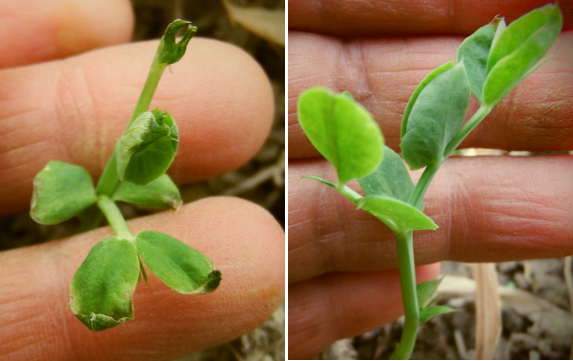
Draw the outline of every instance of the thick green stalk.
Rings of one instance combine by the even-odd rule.
[[[395,234],[397,243],[401,289],[402,293],[405,316],[405,321],[403,331],[400,342],[390,358],[394,359],[409,359],[415,343],[417,332],[420,322],[418,298],[416,291],[416,287],[415,264],[413,252],[413,232],[408,232],[404,234]],[[427,167],[418,181],[412,194],[409,200],[409,204],[419,208],[430,183],[445,159],[449,157],[461,143],[465,138],[491,111],[491,107],[483,106],[483,104],[461,129],[458,133],[445,149],[442,161]]]
[[[433,178],[437,172],[442,163],[434,164],[427,167],[418,181],[408,201],[408,203],[418,208],[420,208],[423,198]]]
[[[116,236],[133,242],[134,237],[130,231],[124,218],[116,204],[108,197],[104,195],[100,195],[98,198],[97,204],[99,208],[102,212],[110,225]]]
[[[409,359],[414,346],[420,321],[420,313],[416,288],[416,284],[415,265],[413,247],[413,232],[410,231],[402,234],[395,233],[399,266],[399,274],[403,303],[405,318],[402,335],[399,344],[391,355],[391,359]]]
[[[162,75],[168,64],[164,63],[160,63],[156,57],[153,62],[149,72],[145,83],[129,123],[128,126],[142,113],[148,110],[152,99],[160,79]]]

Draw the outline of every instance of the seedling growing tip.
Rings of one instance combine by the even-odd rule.
[[[548,4],[524,15],[507,26],[502,18],[496,18],[467,38],[458,49],[456,59],[433,70],[416,88],[405,109],[401,129],[401,156],[385,146],[382,134],[369,112],[354,100],[350,93],[334,94],[325,88],[308,89],[300,95],[298,103],[298,117],[301,127],[313,145],[336,170],[338,178],[337,183],[311,176],[307,176],[334,188],[358,207],[372,214],[392,230],[396,238],[402,295],[405,313],[405,321],[401,340],[392,355],[392,359],[408,359],[413,349],[419,324],[437,315],[454,311],[446,306],[434,306],[432,297],[441,280],[432,280],[416,285],[413,245],[413,230],[436,230],[438,226],[424,212],[423,198],[431,181],[441,165],[456,149],[470,132],[490,113],[494,106],[522,80],[548,59],[540,61],[555,41],[562,28],[562,14],[557,5]],[[463,124],[472,92],[481,105],[468,121]],[[412,169],[425,169],[415,186],[405,165]],[[360,194],[346,185],[352,179],[357,179],[365,195]]]
[[[82,167],[53,160],[35,177],[31,211],[32,219],[43,224],[56,224],[81,214],[87,221],[88,229],[99,225],[102,215],[106,218],[115,235],[102,240],[94,246],[72,279],[70,290],[70,308],[76,317],[93,331],[101,331],[118,325],[134,318],[133,294],[140,277],[147,280],[143,264],[169,287],[178,292],[185,294],[213,292],[221,282],[221,274],[205,255],[169,235],[154,231],[146,231],[133,235],[115,202],[121,201],[143,206],[177,210],[182,203],[178,188],[166,173],[177,152],[179,136],[175,120],[168,112],[156,109],[147,111],[161,75],[167,66],[180,60],[184,54],[188,43],[196,32],[196,27],[183,20],[177,20],[169,25],[161,41],[140,97],[126,129],[117,142],[109,161],[96,187],[87,171]],[[184,34],[177,43],[176,34],[184,28]]]

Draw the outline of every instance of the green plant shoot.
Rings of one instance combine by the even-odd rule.
[[[317,150],[330,162],[337,172],[338,180],[334,182],[311,176],[305,176],[319,181],[334,188],[358,207],[369,212],[389,227],[396,237],[405,322],[401,340],[392,355],[392,359],[408,359],[413,349],[419,324],[437,315],[453,311],[450,307],[433,305],[432,297],[440,283],[439,279],[416,284],[413,245],[413,230],[434,230],[439,227],[424,213],[423,198],[433,177],[443,163],[454,151],[468,134],[489,114],[493,107],[523,79],[548,59],[542,60],[562,29],[562,14],[557,5],[548,4],[524,15],[507,26],[502,18],[497,17],[463,41],[458,49],[456,59],[435,69],[416,88],[405,109],[401,127],[401,156],[385,146],[382,134],[372,116],[346,92],[339,95],[322,88],[308,89],[300,95],[298,103],[298,117],[301,127]],[[464,124],[471,93],[480,101],[480,108]],[[409,175],[406,165],[411,169],[425,169],[415,186]],[[352,179],[357,179],[363,191],[363,196],[346,185]]]
[[[70,308],[75,316],[92,331],[101,331],[118,325],[134,318],[133,294],[140,278],[147,279],[143,264],[169,287],[182,294],[205,293],[215,291],[221,280],[221,273],[215,269],[212,261],[200,252],[169,235],[154,231],[146,231],[133,235],[115,202],[120,201],[142,206],[176,210],[183,204],[178,189],[166,172],[176,155],[179,139],[176,123],[170,113],[156,109],[148,111],[150,103],[164,69],[182,58],[188,43],[196,32],[196,27],[183,20],[176,20],[168,26],[160,44],[137,105],[124,133],[118,140],[108,163],[96,187],[87,171],[82,167],[53,160],[35,176],[31,212],[32,219],[43,224],[56,224],[81,214],[87,222],[87,228],[93,228],[99,224],[102,216],[106,218],[115,235],[99,242],[91,250],[71,281],[70,294]],[[185,30],[182,39],[176,42],[176,35],[181,29]]]

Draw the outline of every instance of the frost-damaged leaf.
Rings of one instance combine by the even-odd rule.
[[[256,7],[247,8],[234,5],[228,1],[224,0],[223,3],[230,18],[255,34],[271,42],[273,42],[283,46],[285,45],[285,13],[284,9],[267,9]]]
[[[407,231],[418,230],[433,230],[438,228],[434,221],[417,208],[409,204],[393,198],[381,196],[367,196],[358,200],[356,204],[358,207],[371,213],[387,225],[390,229],[396,233],[403,233]]]
[[[66,220],[80,213],[98,200],[95,191],[92,180],[88,172],[82,167],[58,161],[50,161],[36,176],[33,183],[34,187],[31,205],[31,217],[37,222],[43,224],[55,224]]]
[[[526,14],[513,22],[502,32],[497,36],[490,52],[487,64],[487,75],[483,90],[484,103],[492,107],[498,102],[532,71],[536,68],[536,63],[544,56],[556,39],[562,28],[563,20],[561,12],[558,6],[552,4],[548,4]]]
[[[77,318],[93,331],[99,331],[116,326],[133,318],[132,298],[139,276],[139,261],[135,247],[129,241],[116,237],[108,237],[95,245],[73,277],[70,289],[70,308]]]
[[[495,35],[499,24],[503,19],[496,17],[491,23],[480,28],[470,36],[464,40],[458,49],[457,53],[456,62],[459,63],[463,61],[466,71],[471,90],[478,99],[483,103],[483,96],[482,91],[487,71],[486,67],[491,45]]]
[[[343,185],[353,179],[363,177],[372,172],[378,165],[382,159],[382,154],[384,142],[381,131],[369,112],[363,107],[348,96],[342,94],[336,95],[323,88],[312,88],[302,93],[299,98],[298,105],[298,111],[299,123],[311,142],[316,148],[333,166],[336,170],[338,175],[338,184]]]
[[[168,286],[178,292],[185,294],[197,294],[211,292],[217,288],[221,280],[221,272],[213,269],[213,263],[205,255],[173,237],[156,231],[145,231],[140,233],[136,237],[136,245],[139,254],[151,272],[152,272]]]
[[[404,159],[411,169],[417,169],[442,163],[445,148],[458,132],[463,123],[470,99],[470,89],[463,63],[459,63],[436,76],[421,90],[414,103],[409,114],[405,133],[402,138],[401,146]]]
[[[382,161],[375,171],[364,177],[357,180],[367,196],[377,195],[386,196],[397,199],[404,202],[408,201],[414,189],[414,185],[411,179],[404,163],[401,157],[388,147],[384,145],[384,155]]]
[[[423,323],[427,322],[429,320],[433,317],[437,315],[453,312],[456,310],[454,309],[446,306],[442,306],[438,305],[439,306],[434,306],[424,309],[420,311],[420,322]]]
[[[138,116],[121,137],[116,145],[117,171],[120,180],[126,180],[135,184],[142,186],[156,179],[166,172],[173,160],[177,151],[179,137],[177,127],[172,117],[169,113],[157,110],[145,112]]]
[[[182,200],[178,188],[166,173],[157,178],[144,186],[139,186],[127,181],[120,182],[112,197],[113,201],[121,201],[147,207],[151,207],[163,209],[179,209],[182,204]]]

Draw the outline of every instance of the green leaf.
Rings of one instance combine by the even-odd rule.
[[[468,80],[462,62],[450,68],[436,76],[420,91],[408,117],[406,131],[402,138],[401,146],[404,159],[411,169],[418,169],[433,164],[439,164],[443,161],[444,151],[449,142],[454,138],[463,123],[470,99],[470,90]]]
[[[546,53],[554,42],[561,31],[563,23],[562,13],[557,5],[548,4],[526,14],[513,22],[500,34],[490,52],[487,64],[487,75],[483,90],[484,103],[492,107],[498,102],[529,74],[530,70],[534,68],[536,64]]]
[[[163,209],[179,209],[182,204],[182,200],[178,188],[166,173],[157,178],[144,186],[139,186],[127,181],[120,182],[112,197],[113,201],[121,201],[147,207],[151,207]]]
[[[464,40],[458,49],[457,53],[456,62],[459,63],[463,61],[471,90],[479,100],[483,103],[483,96],[482,91],[484,82],[486,77],[487,67],[487,62],[491,45],[497,30],[498,26],[502,19],[496,17],[491,23],[480,28],[470,36]]]
[[[434,306],[421,310],[420,315],[420,322],[423,323],[427,322],[429,320],[433,317],[437,315],[453,312],[456,310],[446,306],[441,306],[437,305],[439,306]]]
[[[211,292],[217,288],[221,280],[221,272],[213,269],[213,264],[206,256],[177,239],[163,233],[154,231],[145,231],[140,233],[136,237],[136,244],[139,254],[149,269],[168,286],[178,292],[185,294],[195,294]]]
[[[416,289],[419,304],[421,309],[426,308],[428,302],[432,296],[436,291],[442,281],[442,277],[437,279],[430,280],[417,284]]]
[[[382,196],[367,196],[358,200],[356,204],[358,207],[371,213],[387,225],[390,229],[396,233],[403,233],[407,231],[420,230],[433,230],[438,228],[434,221],[417,208],[409,204],[394,198]]]
[[[407,169],[401,157],[388,147],[384,145],[384,155],[382,161],[375,171],[364,177],[358,179],[359,183],[366,195],[370,196],[375,195],[386,196],[397,199],[404,202],[408,201],[414,189],[414,185],[410,177]]]
[[[424,88],[433,80],[439,75],[451,68],[455,65],[453,60],[435,69],[431,72],[420,82],[411,96],[408,102],[404,112],[402,121],[401,126],[401,140],[406,133],[408,125],[408,120],[410,116],[411,111],[418,97]]]
[[[156,110],[145,112],[138,116],[121,137],[116,146],[117,173],[120,180],[126,180],[138,185],[143,186],[164,174],[172,162],[177,151],[179,137],[177,127],[171,114]]]
[[[193,26],[189,21],[178,19],[169,24],[160,42],[156,56],[157,62],[164,64],[172,64],[178,62],[184,54],[188,43],[197,31],[197,27]],[[182,28],[186,28],[182,37],[177,43],[177,34]]]
[[[384,143],[382,133],[370,114],[364,107],[350,99],[348,95],[336,95],[323,88],[312,88],[302,93],[299,98],[298,105],[298,111],[299,123],[311,142],[322,155],[331,163],[338,173],[338,184],[343,185],[353,179],[365,176],[373,171],[378,165],[382,159],[382,151]]]
[[[133,318],[132,298],[139,276],[139,261],[135,247],[129,241],[116,237],[108,237],[95,245],[73,277],[70,289],[70,308],[77,318],[89,328],[94,331],[99,331],[116,326]]]
[[[56,224],[71,218],[84,210],[97,201],[97,197],[95,191],[92,179],[88,172],[82,167],[58,161],[50,161],[43,170],[38,173],[34,179],[33,184],[34,186],[31,204],[31,217],[37,222],[43,224]]]
[[[499,17],[500,20],[497,26],[496,30],[490,49],[491,52],[491,48],[495,47],[495,45],[499,39],[499,38],[503,32],[504,32],[507,27],[507,25],[504,17]]]

